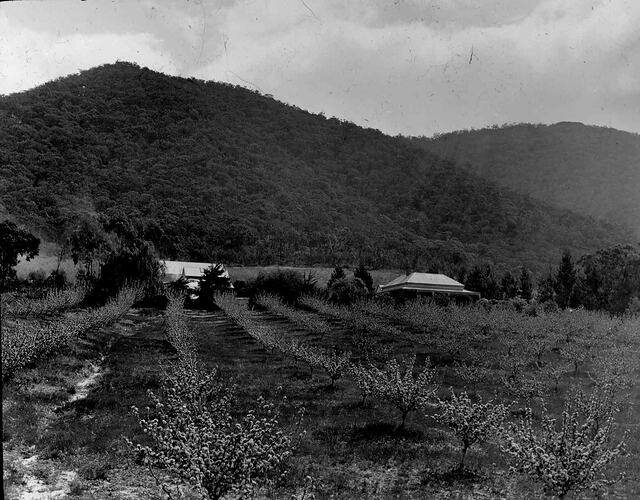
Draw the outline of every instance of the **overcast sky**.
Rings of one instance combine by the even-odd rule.
[[[118,60],[131,61],[165,73],[233,83],[255,89],[302,108],[342,118],[392,134],[430,135],[437,132],[511,122],[537,122],[578,121],[640,132],[640,0],[366,0],[128,1],[52,1],[0,2],[0,95],[28,89],[57,77]]]

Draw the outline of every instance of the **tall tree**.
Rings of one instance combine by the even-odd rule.
[[[205,308],[210,308],[214,306],[214,297],[216,293],[224,292],[230,290],[231,286],[230,278],[221,264],[216,264],[210,266],[204,270],[202,277],[200,278],[198,299],[201,306]]]
[[[555,285],[556,301],[559,307],[564,308],[576,306],[575,299],[575,287],[577,279],[577,275],[571,254],[567,249],[563,253],[555,278]]]
[[[509,271],[501,278],[501,290],[503,298],[508,299],[516,297],[518,290],[518,285],[517,281]]]
[[[583,256],[579,262],[582,272],[577,285],[582,303],[587,309],[603,309],[615,314],[623,313],[628,307],[634,297],[640,297],[640,248],[629,246],[618,246],[600,250],[593,254]]]
[[[519,286],[518,295],[522,298],[528,301],[532,299],[533,286],[531,276],[528,270],[524,267],[522,267],[519,279]]]
[[[0,223],[0,291],[4,291],[11,281],[15,280],[16,274],[16,270],[14,269],[18,262],[18,258],[22,255],[27,261],[38,255],[40,240],[36,237],[27,231],[18,227],[15,223],[6,220]]]
[[[540,303],[555,301],[555,280],[552,273],[551,268],[545,276],[541,277],[538,283],[537,294],[537,298]]]

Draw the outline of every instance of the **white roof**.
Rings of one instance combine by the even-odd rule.
[[[463,287],[463,285],[455,280],[443,274],[421,273],[415,272],[408,275],[401,275],[382,287],[400,284],[413,284],[432,285],[458,287]]]
[[[415,272],[408,275],[401,275],[385,285],[380,285],[377,293],[388,292],[395,290],[410,290],[432,292],[441,292],[459,294],[467,294],[476,295],[475,293],[464,290],[464,285],[449,277],[443,274],[421,273]]]
[[[164,265],[166,278],[170,280],[174,280],[182,276],[193,279],[200,278],[203,274],[205,269],[218,264],[214,263],[194,262],[179,261],[161,260],[160,262]],[[222,276],[229,277],[228,271],[224,270]]]

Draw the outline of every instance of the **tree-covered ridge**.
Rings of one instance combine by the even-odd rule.
[[[522,124],[443,134],[430,139],[413,139],[414,143],[435,154],[455,161],[469,171],[502,185],[527,194],[558,207],[627,225],[640,236],[640,135],[604,127],[588,126],[578,123],[562,122],[550,126]]]
[[[300,264],[365,262],[369,266],[440,268],[483,261],[540,269],[556,260],[560,247],[580,254],[626,239],[618,228],[547,206],[478,178],[403,140],[332,118],[312,114],[240,87],[167,76],[127,63],[116,63],[60,79],[23,93],[0,98],[0,202],[8,214],[51,240],[60,236],[60,222],[78,213],[90,217],[117,209],[128,214],[163,257],[245,264],[293,263]]]

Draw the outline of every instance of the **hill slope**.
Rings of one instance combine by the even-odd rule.
[[[0,98],[0,202],[5,213],[55,240],[55,221],[68,213],[94,214],[116,209],[129,214],[145,231],[163,256],[196,260],[221,259],[228,263],[286,263],[309,264],[364,260],[373,266],[446,267],[480,260],[539,268],[557,260],[560,248],[570,248],[580,253],[625,239],[616,227],[552,208],[484,181],[398,138],[306,112],[242,88],[216,83],[170,77],[124,62],[66,77],[26,92]]]
[[[634,231],[640,238],[640,135],[607,128],[565,122],[547,126],[537,125],[519,125],[446,134],[430,139],[417,140],[414,144],[420,144],[429,151],[456,162],[474,174],[529,195],[558,207],[624,224]]]

